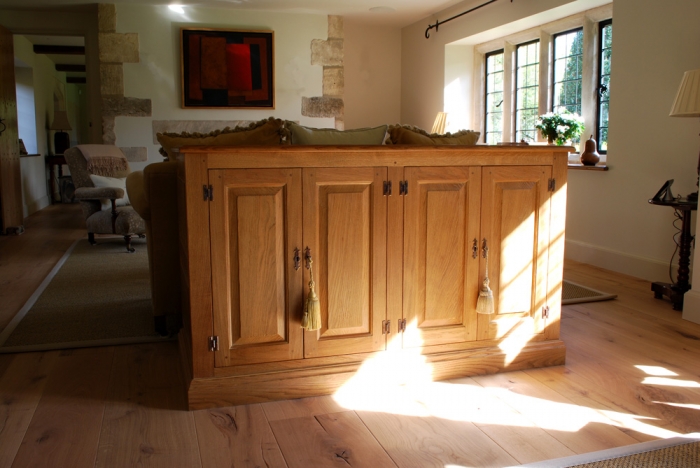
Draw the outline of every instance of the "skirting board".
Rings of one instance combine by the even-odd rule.
[[[50,201],[48,195],[40,198],[29,203],[23,204],[23,215],[25,218],[38,211],[50,205]]]
[[[695,323],[700,324],[700,291],[692,289],[684,294],[683,303],[683,307],[682,318],[691,322]]]
[[[364,362],[351,363],[248,375],[213,378],[196,378],[190,381],[188,392],[188,402],[190,411],[201,409],[325,395],[333,393],[358,374]],[[436,381],[469,376],[560,365],[565,363],[566,348],[563,342],[557,340],[530,343],[524,346],[515,357],[498,346],[423,356],[431,369],[430,378]],[[366,380],[374,384],[379,380],[371,377]],[[414,375],[406,375],[406,379],[413,379]]]
[[[632,255],[575,240],[566,239],[565,258],[588,264],[650,281],[669,281],[668,263],[644,257]],[[675,277],[678,267],[676,263],[673,267],[672,273]]]

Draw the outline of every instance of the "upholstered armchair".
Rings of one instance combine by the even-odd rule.
[[[75,188],[75,198],[80,201],[85,218],[89,242],[95,244],[95,234],[115,234],[124,236],[127,251],[132,253],[131,239],[133,235],[144,236],[146,231],[144,220],[128,203],[125,181],[130,171],[127,159],[117,147],[110,145],[80,145],[66,150],[64,155],[70,170]],[[135,194],[134,199],[140,199],[139,194]]]

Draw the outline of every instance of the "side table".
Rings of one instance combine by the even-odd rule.
[[[62,177],[62,166],[67,164],[65,158],[63,154],[57,154],[55,155],[50,155],[46,156],[45,160],[49,167],[50,187],[51,192],[50,196],[51,200],[51,204],[55,202],[54,195],[56,192],[56,179],[54,176],[54,166],[58,166],[58,177]]]
[[[669,201],[657,200],[652,199],[648,201],[651,204],[670,207],[675,209],[681,220],[681,233],[679,243],[679,267],[677,276],[677,280],[675,284],[656,282],[652,283],[651,288],[654,293],[654,297],[659,299],[665,296],[669,297],[673,303],[673,310],[683,310],[683,300],[685,292],[691,289],[689,281],[691,244],[693,239],[691,232],[691,212],[697,210],[698,200],[689,200],[680,198]]]

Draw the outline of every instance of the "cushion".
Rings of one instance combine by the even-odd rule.
[[[293,122],[287,121],[285,125],[291,134],[291,145],[379,145],[383,144],[387,129],[387,125],[371,128],[365,128],[341,131],[336,129],[324,128],[320,129],[301,126]]]
[[[126,188],[126,178],[114,178],[90,174],[90,178],[96,188],[102,188],[106,187],[115,188],[120,188],[124,190],[124,197],[122,198],[116,199],[116,206],[125,206],[130,205],[130,203]],[[111,199],[100,199],[102,210],[111,210]]]
[[[430,134],[420,128],[406,125],[392,125],[388,130],[392,144],[421,145],[429,146],[442,145],[475,145],[481,133],[469,130],[462,130],[453,134],[449,133],[443,134]]]
[[[161,153],[170,160],[174,160],[173,149],[188,146],[270,146],[283,144],[281,130],[284,124],[283,120],[271,118],[252,123],[247,127],[237,127],[233,129],[227,127],[222,130],[217,130],[206,134],[185,132],[181,133],[156,133],[157,140],[162,146]]]

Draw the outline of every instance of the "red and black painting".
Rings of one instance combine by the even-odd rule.
[[[273,32],[196,29],[181,29],[183,107],[224,108],[274,108],[273,39]]]

